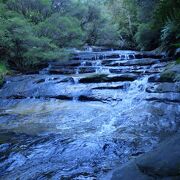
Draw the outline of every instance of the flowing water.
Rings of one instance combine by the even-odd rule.
[[[152,76],[158,76],[168,64],[167,59],[157,57],[149,58],[132,51],[111,51],[109,52],[90,53],[86,52],[79,53],[74,59],[63,64],[59,63],[51,63],[49,67],[45,69],[38,74],[30,75],[20,75],[12,77],[8,77],[6,82],[0,91],[0,179],[18,179],[22,180],[39,179],[43,180],[50,179],[66,179],[83,180],[108,179],[108,175],[112,170],[133,158],[150,150],[154,147],[167,136],[172,134],[179,130],[180,105],[179,107],[180,97],[179,90],[180,84],[167,82],[151,82],[147,80]]]

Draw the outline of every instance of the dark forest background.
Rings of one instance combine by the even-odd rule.
[[[55,59],[60,59],[69,57],[69,48],[80,48],[85,45],[96,46],[103,46],[121,49],[148,50],[158,49],[160,51],[164,51],[173,53],[180,45],[179,41],[180,37],[180,0],[93,0],[0,0],[0,74],[4,74],[7,70],[5,65],[8,64],[18,69],[25,70],[37,66],[40,62]]]

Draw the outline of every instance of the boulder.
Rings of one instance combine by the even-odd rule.
[[[157,177],[175,177],[179,176],[180,179],[180,134],[177,134],[164,142],[156,149],[152,152],[150,152],[139,158],[135,161],[141,172],[142,172],[148,175],[148,176]]]
[[[180,134],[178,133],[179,134],[175,135],[161,143],[154,151],[147,153],[131,161],[122,167],[115,170],[112,174],[111,180],[142,180],[167,179],[171,180],[180,179]]]

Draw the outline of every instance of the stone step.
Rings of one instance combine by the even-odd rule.
[[[48,70],[49,74],[60,74],[65,75],[70,74],[68,75],[73,74],[78,74],[91,73],[95,73],[96,71],[96,69],[92,67],[88,67],[74,68],[68,68],[65,67],[61,68],[51,68]]]
[[[180,93],[180,82],[174,83],[168,83],[164,82],[166,83],[158,83],[151,85],[147,88],[146,87],[146,92],[151,93]]]
[[[113,59],[93,60],[95,61],[89,60],[74,60],[59,62],[51,62],[49,63],[51,67],[60,67],[69,66],[67,67],[76,66],[83,66],[81,65],[88,66],[93,66],[97,64],[100,64],[110,66],[117,66],[121,65],[126,66],[141,65],[139,66],[147,65],[160,64],[158,63],[167,62],[171,60],[167,58],[161,59],[152,59],[148,58],[144,59],[139,59],[123,60],[116,58],[117,59]]]
[[[70,66],[80,66],[81,65],[81,61],[75,60],[69,60],[69,61],[55,62],[51,62],[48,64],[52,67],[57,67]]]
[[[126,52],[118,51],[111,51],[107,52],[80,52],[76,54],[75,53],[74,59],[77,60],[86,59],[87,61],[87,59],[91,60],[104,59],[113,59],[120,58],[121,60],[126,59],[136,59],[149,58],[160,59],[164,57],[165,56],[161,54],[157,54],[150,52],[146,52],[140,53],[133,51]]]
[[[98,95],[102,90],[112,91],[117,90],[125,90],[130,86],[130,82],[126,82],[96,83],[95,82],[88,84],[78,83],[78,79],[82,80],[81,79],[81,77],[71,77],[62,76],[54,75],[56,76],[40,75],[25,75],[27,76],[17,77],[13,77],[9,79],[10,83],[6,83],[0,91],[0,98],[3,99],[16,99],[37,98],[52,98],[64,100],[73,100],[71,99],[84,95],[82,96],[92,95],[92,91],[96,97],[95,91]],[[75,79],[77,78],[77,82]],[[112,93],[113,97],[114,93]],[[96,92],[99,91],[98,93]]]
[[[133,65],[121,66],[101,66],[101,64],[94,64],[89,62],[84,64],[80,66],[52,66],[46,71],[49,71],[49,74],[74,74],[81,73],[79,74],[86,73],[92,73],[97,71],[106,70],[110,70],[111,73],[119,73],[128,72],[134,71],[134,73],[142,73],[146,74],[157,73],[163,70],[163,68],[168,64],[166,63],[161,63],[157,64],[140,66],[136,65],[132,66]],[[152,73],[151,71],[150,69],[152,69]],[[139,71],[139,72],[137,71],[138,69]]]
[[[145,99],[148,101],[160,102],[167,103],[180,103],[180,93],[169,92],[167,93],[155,93],[149,94],[149,96]]]
[[[102,61],[102,65],[107,66],[142,66],[153,65],[161,63],[167,62],[170,60],[168,59],[134,59],[134,60],[118,61],[106,60]]]
[[[115,74],[130,73],[132,73],[142,75],[148,75],[160,73],[162,70],[160,69],[147,69],[137,70],[133,70],[119,69],[109,69],[110,73]]]
[[[150,77],[149,76],[148,82],[153,83],[159,83],[157,82],[162,83],[171,82],[169,83],[174,82],[175,82],[175,80],[173,76],[174,75],[171,75],[164,77],[160,75],[154,75]]]
[[[133,74],[126,74],[114,75],[100,74],[96,74],[94,75],[88,76],[80,79],[79,82],[82,83],[98,83],[111,82],[132,81],[136,80],[138,77],[137,75]]]

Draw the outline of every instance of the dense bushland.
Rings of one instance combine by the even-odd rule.
[[[1,61],[6,62],[16,69],[25,71],[37,68],[39,64],[48,60],[61,59],[69,56],[68,49],[74,48],[80,48],[86,44],[90,45],[116,47],[123,49],[130,49],[153,50],[160,46],[160,49],[172,52],[179,47],[180,31],[180,0],[91,0],[0,0],[0,57]]]
[[[173,50],[180,39],[180,0],[150,0],[152,1],[146,0],[109,0],[108,3],[112,13],[112,17],[115,23],[118,23],[118,28],[121,36],[122,42],[127,44],[124,46],[134,47],[138,46],[139,49],[144,50],[151,50],[160,47],[165,50]]]

